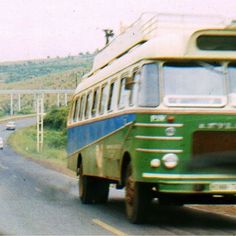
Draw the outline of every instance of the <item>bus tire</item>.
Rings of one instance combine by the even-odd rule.
[[[94,193],[92,177],[84,175],[82,166],[81,164],[79,175],[79,195],[80,199],[83,204],[89,204],[93,203]]]
[[[149,207],[151,203],[151,190],[147,184],[133,181],[131,164],[129,164],[126,170],[125,192],[125,196],[126,214],[128,219],[131,223],[138,224],[145,223],[145,221],[147,217],[147,213],[149,209]]]

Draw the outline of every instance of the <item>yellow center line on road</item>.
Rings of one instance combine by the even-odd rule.
[[[125,233],[106,223],[98,219],[93,219],[92,222],[98,225],[108,231],[115,235],[120,236],[127,236],[129,235]]]

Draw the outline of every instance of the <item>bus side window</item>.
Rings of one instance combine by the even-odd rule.
[[[85,96],[84,94],[81,98],[81,102],[79,103],[81,103],[79,113],[79,120],[82,120],[83,119],[83,115],[85,104]]]
[[[91,112],[91,116],[94,117],[95,117],[97,113],[98,103],[98,93],[99,89],[97,87],[94,91],[93,96],[92,108]]]
[[[109,94],[107,107],[107,111],[112,111],[113,110],[112,103],[114,99],[114,88],[115,82],[112,82],[110,85]]]
[[[86,98],[85,111],[85,119],[88,119],[89,117],[89,116],[91,109],[92,96],[92,92],[91,91],[87,94]]]
[[[101,94],[99,108],[99,114],[104,114],[106,108],[106,104],[108,95],[108,84],[106,84],[102,86],[101,90]]]
[[[159,92],[159,82],[158,69],[158,65],[156,64],[148,64],[144,65],[141,72],[141,76],[139,89],[138,94],[138,105],[142,107],[154,107],[158,106],[160,101]]]
[[[74,122],[75,122],[76,118],[76,109],[78,100],[76,99],[73,103],[73,105],[71,113],[72,118],[71,121]]]
[[[76,100],[74,104],[74,109],[73,118],[73,122],[79,121],[78,120],[78,116],[80,104],[80,98],[78,98],[80,97],[76,98]]]
[[[74,119],[75,107],[76,100],[74,100],[73,99],[72,104],[70,108],[69,115],[69,123],[73,123]]]
[[[119,109],[121,109],[125,107],[126,107],[126,106],[128,103],[129,98],[130,94],[130,90],[128,89],[126,89],[126,82],[127,78],[122,78],[120,84],[119,97],[118,101],[118,105]]]
[[[135,71],[137,72],[134,72],[132,82],[130,85],[130,89],[129,104],[130,106],[134,106],[136,103],[138,91],[138,84],[140,80],[141,75],[139,71]]]

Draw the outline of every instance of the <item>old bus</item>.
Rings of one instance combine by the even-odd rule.
[[[127,217],[132,223],[140,223],[146,219],[146,213],[154,197],[161,204],[183,205],[189,203],[198,203],[231,204],[236,202],[236,25],[233,20],[228,23],[217,17],[193,16],[175,16],[148,14],[144,14],[141,18],[128,28],[96,55],[91,72],[84,77],[75,92],[68,120],[68,167],[79,175],[79,195],[83,204],[107,202],[110,183],[115,183],[118,189],[125,187],[125,197]]]

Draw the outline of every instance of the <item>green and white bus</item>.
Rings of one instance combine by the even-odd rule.
[[[173,16],[149,14],[144,14],[141,18],[128,28],[95,56],[92,71],[84,77],[75,92],[68,120],[68,167],[79,175],[79,192],[82,203],[103,203],[107,201],[110,183],[115,183],[118,189],[125,187],[125,197],[127,217],[133,223],[140,223],[146,219],[149,207],[153,199],[158,199],[158,204],[180,205],[192,203],[232,204],[236,202],[236,25],[234,21],[228,23],[217,17],[189,16]]]

